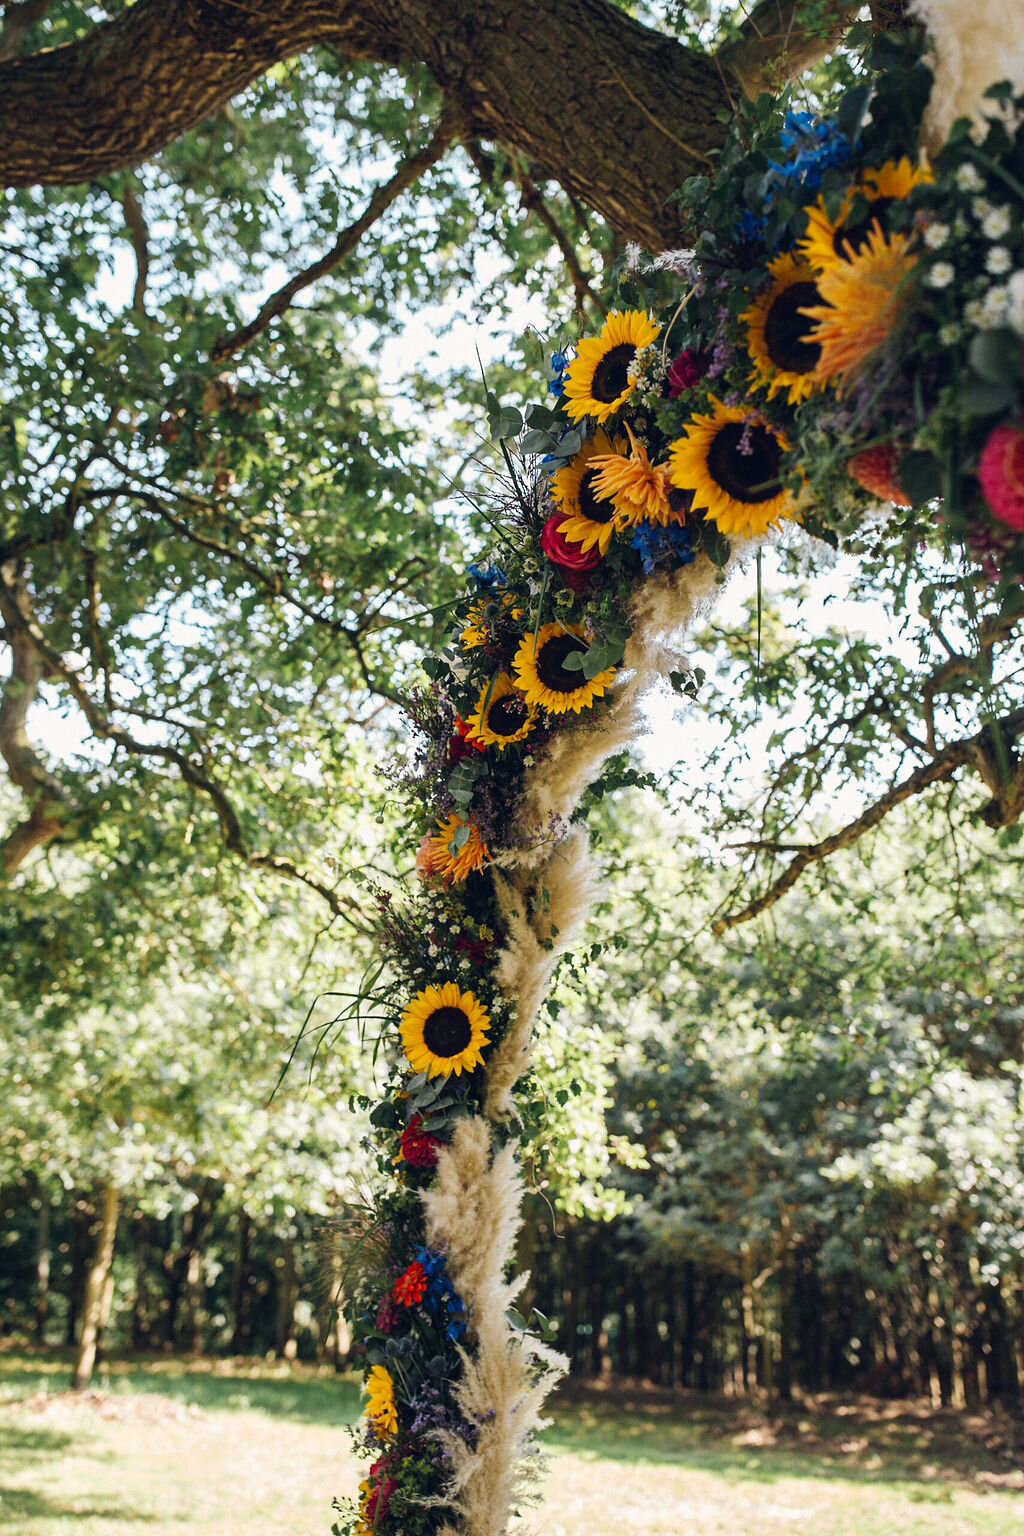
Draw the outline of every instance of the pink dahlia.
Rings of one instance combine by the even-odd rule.
[[[1004,424],[993,429],[981,453],[978,469],[978,477],[985,497],[995,516],[1016,530],[1024,531],[1024,422],[1016,425]]]

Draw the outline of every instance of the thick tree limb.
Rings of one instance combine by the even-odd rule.
[[[686,176],[704,167],[726,132],[716,115],[730,96],[720,63],[636,22],[608,0],[446,0],[152,0],[139,1],[77,42],[0,64],[0,183],[10,186],[80,183],[138,164],[208,118],[276,62],[324,43],[350,59],[426,66],[464,125],[465,134],[521,152],[625,235],[658,250],[677,236],[677,213],[665,201]],[[760,70],[784,56],[790,68],[804,60],[795,30],[771,23],[755,38]],[[736,53],[729,67],[748,77],[753,66]],[[807,45],[815,56],[825,46],[819,37]]]
[[[1014,824],[1024,813],[1024,763],[1016,760],[1008,777],[1003,770],[1012,743],[1024,733],[1024,707],[970,737],[949,744],[878,799],[855,820],[819,843],[804,845],[781,874],[759,897],[743,908],[715,920],[711,926],[715,936],[754,918],[773,905],[793,886],[808,867],[851,845],[885,818],[898,805],[938,783],[950,781],[959,768],[969,764],[977,770],[994,798],[979,813],[989,826],[998,827]],[[1000,732],[1005,746],[1001,753],[996,747],[994,732]]]
[[[355,248],[362,237],[402,193],[415,183],[426,170],[440,159],[457,136],[455,114],[444,114],[436,131],[427,145],[401,162],[390,179],[375,190],[362,214],[344,230],[330,251],[319,260],[293,277],[269,298],[252,321],[234,332],[219,338],[211,353],[213,363],[221,363],[239,351],[264,330],[275,317],[285,312],[298,293],[337,267]]]

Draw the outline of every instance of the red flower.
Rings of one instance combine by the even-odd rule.
[[[400,1140],[400,1152],[405,1161],[414,1166],[428,1168],[436,1165],[440,1140],[431,1134],[422,1130],[422,1116],[418,1113],[413,1115],[409,1123],[403,1131]]]
[[[490,941],[479,939],[474,940],[465,935],[460,935],[456,941],[454,947],[457,953],[465,953],[473,964],[481,965],[486,963],[489,957]]]
[[[993,429],[981,453],[978,470],[978,477],[985,497],[996,517],[1016,530],[1024,531],[1024,423],[1017,425],[1004,424]]]
[[[588,582],[586,574],[601,560],[600,552],[595,546],[585,552],[579,545],[571,543],[559,532],[560,525],[566,521],[564,512],[557,512],[548,519],[542,531],[540,541],[543,552],[553,564],[557,566],[565,584],[574,591],[581,592]]]
[[[422,1263],[414,1262],[395,1280],[392,1295],[397,1303],[408,1307],[418,1304],[424,1297],[427,1286],[426,1272]]]
[[[471,727],[457,715],[455,720],[456,734],[451,737],[448,746],[448,758],[449,766],[455,766],[467,756],[471,756],[473,752],[482,752],[486,750],[485,746],[474,740],[466,738]]]
[[[706,374],[710,361],[709,357],[702,352],[694,349],[685,349],[670,365],[667,374],[667,380],[670,386],[669,395],[673,399],[692,389]]]
[[[849,460],[847,467],[850,474],[858,484],[873,494],[900,507],[908,507],[912,505],[899,484],[897,452],[893,444],[883,444],[863,451]]]
[[[379,1483],[370,1492],[366,1498],[363,1511],[366,1522],[373,1528],[377,1523],[385,1518],[388,1504],[397,1484],[396,1479],[385,1475]],[[370,1468],[370,1478],[375,1477],[383,1465],[382,1461],[378,1461]]]

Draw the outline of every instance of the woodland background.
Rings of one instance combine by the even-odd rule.
[[[491,533],[485,496],[495,474],[474,345],[502,399],[538,398],[546,353],[573,335],[626,241],[526,154],[471,138],[418,172],[324,276],[234,346],[271,292],[335,242],[386,179],[429,146],[444,103],[427,70],[354,60],[326,45],[287,60],[139,169],[6,193],[0,237],[0,470],[7,680],[0,709],[5,884],[0,889],[0,1327],[10,1336],[77,1344],[84,1381],[83,1318],[106,1349],[347,1357],[330,1301],[340,1277],[332,1226],[360,1181],[366,1053],[330,1021],[373,961],[374,889],[410,878],[414,854],[382,767],[410,750],[398,707],[418,683],[417,657],[446,636],[446,609]],[[563,972],[545,1017],[527,1129],[533,1194],[522,1244],[532,1305],[550,1317],[578,1375],[613,1373],[710,1391],[858,1389],[958,1406],[1019,1398],[1024,1216],[1020,827],[991,814],[985,787],[963,763],[917,794],[889,794],[916,762],[1019,704],[1019,621],[971,628],[959,574],[921,550],[896,590],[887,553],[866,539],[855,564],[793,539],[768,562],[759,604],[752,575],[694,644],[706,681],[675,727],[663,701],[649,757],[614,763],[590,798],[607,880],[588,946]],[[123,8],[63,4],[8,39],[0,56],[68,40]],[[739,16],[711,5],[632,7],[639,19],[686,40],[728,37]],[[796,104],[815,106],[851,77],[856,56],[837,52],[805,75]],[[787,851],[832,839],[798,883],[786,890]],[[842,832],[881,804],[863,838]]]

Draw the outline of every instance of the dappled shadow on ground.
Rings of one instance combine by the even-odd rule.
[[[36,1519],[74,1523],[91,1518],[135,1524],[151,1523],[156,1517],[126,1505],[112,1504],[85,1506],[77,1503],[61,1504],[27,1489],[0,1487],[0,1531],[9,1531],[15,1536],[24,1529],[24,1522]]]
[[[935,1409],[924,1403],[819,1395],[784,1405],[684,1392],[613,1380],[606,1383],[567,1382],[553,1400],[554,1426],[544,1437],[547,1448],[621,1461],[668,1462],[735,1480],[770,1480],[793,1477],[929,1484],[963,1483],[980,1492],[987,1488],[1024,1489],[1019,1448],[1020,1420],[1003,1409],[967,1410]]]
[[[103,1417],[151,1418],[169,1410],[146,1405],[139,1399],[155,1396],[193,1410],[217,1412],[253,1411],[300,1422],[339,1425],[351,1422],[360,1414],[359,1378],[312,1366],[233,1359],[186,1359],[167,1355],[133,1357],[105,1362],[96,1369],[92,1391],[76,1395],[67,1391],[72,1356],[66,1351],[0,1353],[0,1395],[43,1413],[54,1397],[70,1407],[77,1403]],[[125,1408],[125,1399],[137,1400],[134,1415]]]

